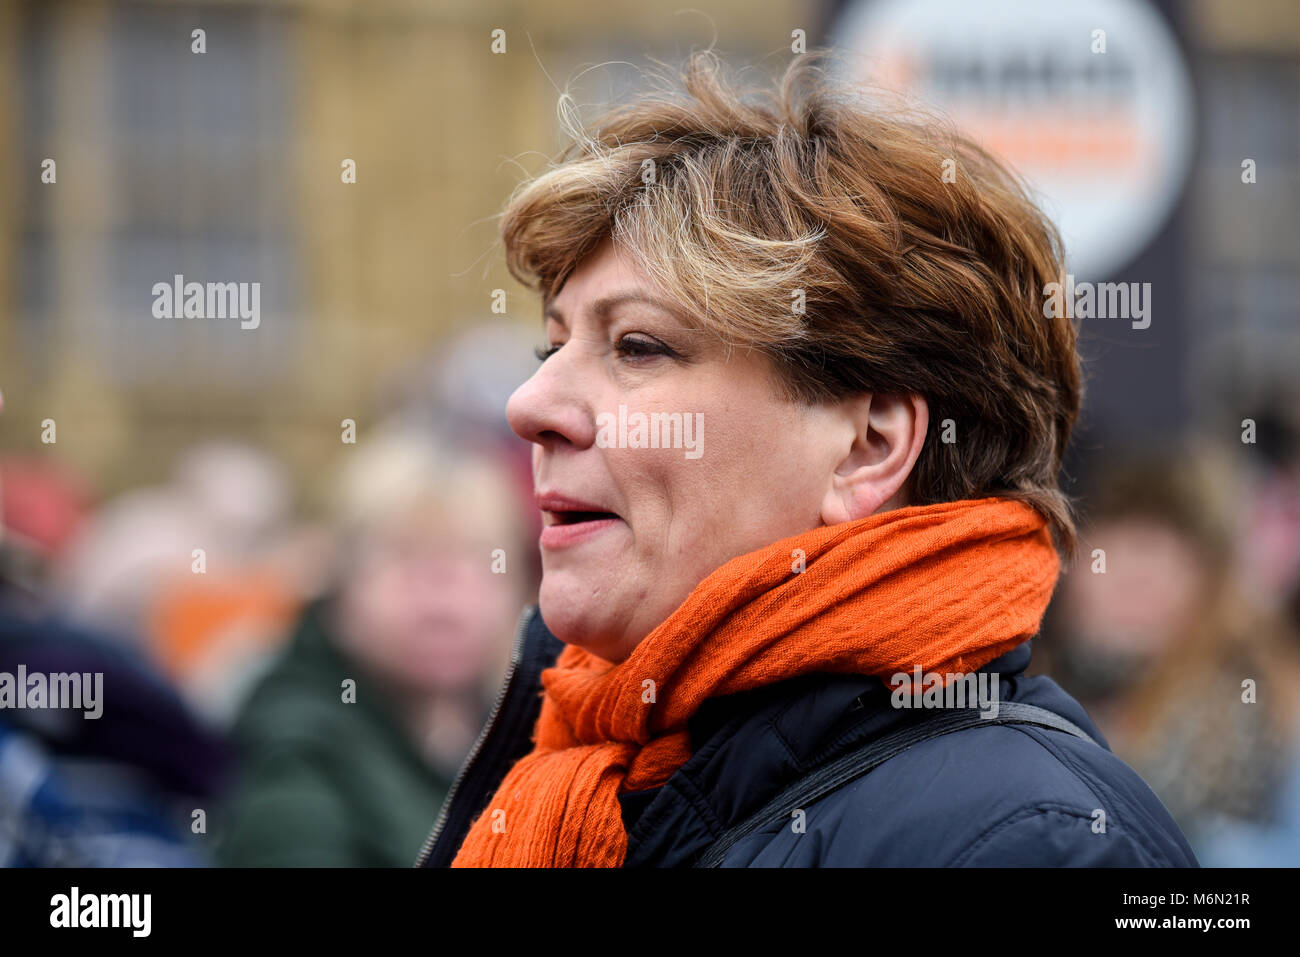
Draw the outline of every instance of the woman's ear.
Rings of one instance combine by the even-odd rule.
[[[832,474],[822,508],[822,520],[827,526],[852,521],[907,504],[905,486],[921,450],[928,428],[928,404],[923,397],[913,394],[866,394],[844,400],[841,410],[852,430],[852,440]]]

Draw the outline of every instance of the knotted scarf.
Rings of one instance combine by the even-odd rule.
[[[813,672],[872,674],[887,679],[898,672],[970,673],[1036,634],[1060,568],[1043,518],[1030,507],[1014,501],[992,498],[902,508],[803,533],[730,560],[699,583],[681,605],[616,665],[569,644],[541,676],[544,692],[531,752],[515,763],[467,834],[452,866],[621,866],[628,848],[618,793],[661,786],[691,755],[687,722],[704,701]]]

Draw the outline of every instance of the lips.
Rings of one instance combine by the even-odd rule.
[[[570,525],[621,518],[616,513],[596,503],[553,492],[536,494],[537,507],[543,512],[544,525]]]
[[[618,514],[597,503],[554,492],[536,494],[536,502],[543,515],[543,527],[539,541],[542,548],[550,550],[570,546],[586,540],[615,525],[622,520]]]

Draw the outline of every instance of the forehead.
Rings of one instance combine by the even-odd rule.
[[[620,308],[652,309],[673,319],[689,328],[691,324],[682,306],[668,297],[656,293],[653,283],[626,255],[617,254],[607,244],[584,260],[565,282],[560,291],[544,305],[543,318],[568,325],[586,318],[598,321],[608,321]]]
[[[624,252],[615,246],[611,238],[606,237],[594,250],[578,263],[554,295],[543,304],[548,308],[553,306],[566,313],[587,300],[614,291],[618,288],[643,285],[644,275]]]

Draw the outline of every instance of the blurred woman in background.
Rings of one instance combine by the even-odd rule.
[[[1080,699],[1108,735],[1116,752],[1141,773],[1183,828],[1203,864],[1217,866],[1295,865],[1300,862],[1300,701],[1294,692],[1300,681],[1300,661],[1286,621],[1246,601],[1232,542],[1233,511],[1237,503],[1227,466],[1204,449],[1128,457],[1093,477],[1084,560],[1066,576],[1048,628],[1049,671]]]
[[[516,543],[522,526],[516,494],[495,462],[466,447],[441,445],[434,436],[405,428],[379,429],[350,452],[332,502],[340,533],[340,562],[328,592],[305,608],[288,648],[251,694],[234,729],[244,776],[223,819],[218,856],[223,864],[242,866],[409,866],[458,766],[486,716],[490,694],[500,680],[506,645],[527,576],[510,573],[510,561],[525,564]]]

